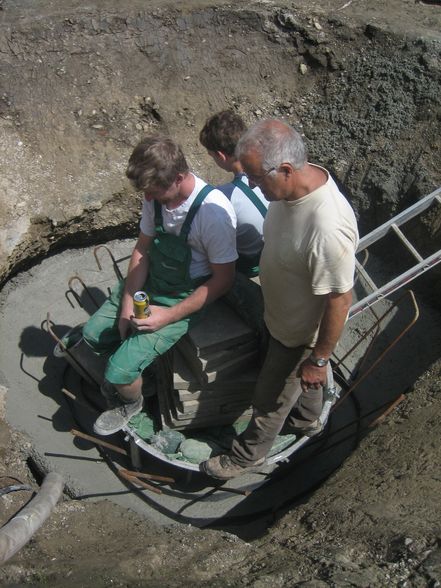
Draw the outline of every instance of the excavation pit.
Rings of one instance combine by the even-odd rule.
[[[197,142],[197,134],[209,113],[231,106],[250,123],[265,117],[282,117],[304,132],[311,160],[323,164],[341,182],[359,216],[363,235],[441,185],[439,162],[440,136],[440,8],[436,3],[392,2],[316,2],[236,4],[199,2],[171,7],[165,2],[119,4],[107,1],[106,7],[83,3],[5,2],[1,6],[3,88],[0,99],[0,122],[2,129],[2,216],[5,225],[0,245],[2,301],[0,369],[11,423],[39,437],[30,452],[40,471],[54,464],[62,469],[76,462],[79,470],[67,476],[70,495],[112,498],[112,507],[89,519],[94,525],[104,512],[107,529],[116,500],[167,526],[174,508],[130,495],[95,450],[72,438],[65,425],[72,417],[65,398],[52,393],[62,383],[63,367],[51,358],[53,342],[40,330],[46,311],[66,329],[77,321],[77,315],[63,319],[73,309],[62,297],[67,285],[56,280],[64,265],[67,277],[83,269],[83,256],[73,263],[68,248],[88,246],[137,235],[139,203],[124,181],[124,167],[132,147],[142,135],[153,130],[168,131],[181,142],[195,172],[212,181],[224,181]],[[343,465],[325,485],[302,484],[304,470],[302,462],[289,484],[298,484],[294,510],[282,484],[273,504],[289,517],[270,535],[279,550],[240,570],[224,551],[233,581],[262,581],[263,569],[273,585],[319,579],[340,584],[350,571],[354,585],[384,585],[411,577],[423,582],[435,578],[437,510],[431,500],[438,493],[434,463],[439,463],[436,411],[440,375],[434,362],[440,357],[439,312],[423,302],[439,303],[440,277],[435,269],[415,285],[421,315],[414,328],[401,340],[363,396],[368,405],[371,390],[393,396],[412,387],[391,425],[371,433],[357,452],[352,452],[359,430],[351,438]],[[220,526],[243,536],[259,536],[273,523],[274,516],[244,500],[229,494],[230,508],[223,508]],[[412,233],[419,245],[440,247],[439,215],[432,215]],[[179,520],[198,526],[214,523],[209,512],[179,503]],[[29,564],[45,578],[59,540],[36,544],[41,562]],[[139,570],[172,586],[164,565],[146,569],[148,558],[133,556]],[[134,570],[121,571],[108,557],[102,562],[117,578],[137,582]],[[246,502],[261,520],[255,533],[242,510]],[[327,459],[316,463],[318,484],[328,475]],[[60,567],[58,582],[68,586],[73,577]],[[225,496],[216,490],[211,502],[224,502]],[[196,586],[200,578],[192,577],[193,559],[186,572]],[[218,550],[223,538],[217,533],[212,553]],[[246,562],[248,556],[235,543],[234,549]],[[381,250],[391,267],[395,255]],[[360,409],[351,403],[349,422]],[[104,481],[95,480],[97,471],[105,473]],[[33,282],[39,273],[46,283]],[[216,578],[203,569],[204,578]],[[98,483],[86,488],[84,480]]]

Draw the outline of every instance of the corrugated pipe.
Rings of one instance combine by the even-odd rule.
[[[45,477],[39,491],[27,506],[26,506],[5,525],[0,530],[0,565],[4,563],[16,553],[30,540],[33,535],[41,526],[51,513],[59,499],[63,491],[64,483],[62,476],[55,472],[50,472]]]

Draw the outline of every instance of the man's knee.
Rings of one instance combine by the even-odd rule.
[[[106,336],[106,329],[102,328],[99,328],[99,325],[92,321],[88,321],[83,328],[83,338],[86,343],[97,353],[104,353],[111,352],[115,347],[116,342],[108,340],[111,339]]]
[[[131,386],[137,379],[141,378],[142,370],[136,365],[131,364],[128,362],[115,361],[114,356],[111,356],[107,364],[104,376],[107,381],[117,387]]]
[[[98,337],[97,334],[96,329],[92,328],[90,319],[89,321],[84,324],[82,331],[83,337],[87,344],[92,347],[97,347],[99,343]]]

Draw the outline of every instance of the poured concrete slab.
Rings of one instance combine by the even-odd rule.
[[[65,378],[66,362],[51,355],[55,342],[42,326],[49,310],[54,331],[60,337],[72,326],[86,320],[95,308],[94,298],[98,304],[102,302],[115,278],[110,257],[106,260],[106,251],[99,251],[103,270],[99,270],[91,250],[76,249],[50,258],[10,281],[1,294],[0,328],[2,335],[0,354],[1,385],[7,388],[7,419],[12,425],[28,434],[32,442],[35,460],[43,471],[54,469],[65,475],[70,495],[95,499],[108,498],[163,524],[180,521],[202,526],[225,516],[233,520],[274,509],[299,495],[330,474],[354,448],[364,426],[385,405],[406,389],[439,356],[441,343],[433,334],[440,331],[439,315],[422,305],[420,319],[410,333],[402,338],[370,377],[357,392],[358,409],[351,400],[346,401],[331,417],[326,437],[315,440],[299,456],[277,465],[269,479],[265,472],[247,475],[226,485],[230,490],[213,489],[213,482],[191,473],[177,471],[177,486],[165,487],[162,495],[133,493],[113,472],[115,455],[109,455],[108,461],[89,443],[74,438],[69,430],[80,427],[87,431],[94,416],[72,413],[71,406],[61,391]],[[111,243],[111,248],[124,274],[133,242],[120,241]],[[155,470],[170,475],[170,468],[143,455],[145,471]],[[396,311],[389,321],[392,338],[406,320]],[[381,354],[387,346],[389,337],[382,332],[375,347]],[[77,279],[71,281],[72,288],[68,288],[68,279],[78,274],[86,285],[90,285],[89,295]],[[354,322],[347,327],[354,330],[354,338],[363,326]],[[253,492],[248,496],[232,493],[230,489]]]

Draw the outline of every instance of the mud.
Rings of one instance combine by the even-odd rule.
[[[1,191],[0,282],[46,255],[71,246],[135,235],[140,204],[123,179],[125,163],[134,143],[153,128],[171,132],[182,144],[195,171],[213,181],[224,180],[197,142],[197,134],[208,114],[226,107],[234,107],[250,123],[263,117],[282,117],[303,130],[312,160],[327,166],[343,185],[358,214],[363,234],[441,184],[439,161],[441,141],[441,5],[408,0],[257,2],[188,1],[171,6],[165,1],[118,3],[110,0],[105,3],[4,1],[0,3],[0,63]],[[93,504],[65,499],[35,538],[0,571],[3,586],[203,586],[367,586],[434,587],[441,584],[440,445],[440,400],[441,364],[439,360],[408,390],[405,400],[391,416],[362,440],[359,448],[324,485],[285,512],[276,512],[265,533],[244,535],[240,529],[197,530],[186,526],[163,528],[105,501]],[[33,450],[28,439],[0,421],[0,473],[38,486],[27,461]],[[440,244],[440,215],[430,214],[412,232],[421,246]],[[0,497],[1,523],[11,517],[29,497],[24,491]],[[441,292],[439,272],[419,284],[437,301]],[[439,341],[439,330],[427,335]]]

